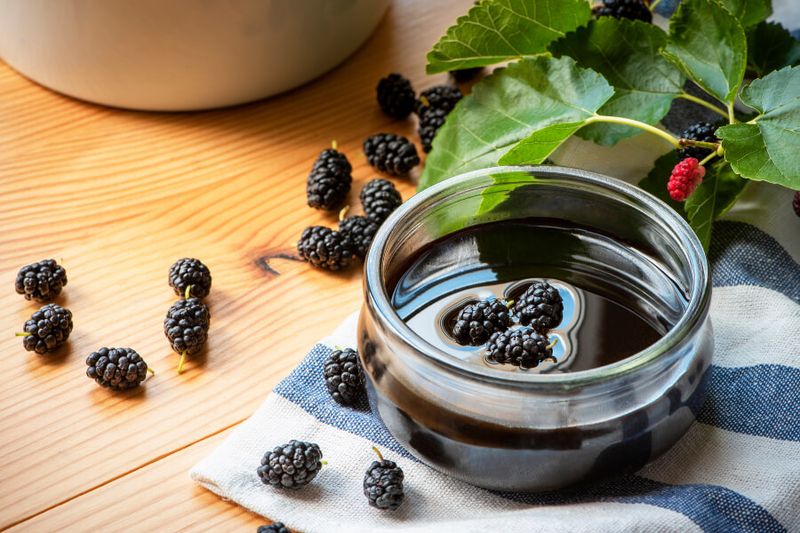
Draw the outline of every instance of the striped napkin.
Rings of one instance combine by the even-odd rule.
[[[448,477],[422,464],[396,442],[364,404],[352,409],[339,406],[327,393],[322,376],[322,363],[334,346],[355,347],[356,314],[350,317],[332,335],[315,345],[300,365],[274,389],[253,416],[236,428],[221,446],[191,470],[191,477],[202,486],[257,513],[283,522],[295,530],[311,532],[396,531],[476,532],[497,531],[579,532],[660,531],[768,532],[800,531],[800,264],[800,221],[791,210],[791,192],[768,184],[751,184],[737,207],[715,226],[710,255],[714,287],[711,308],[716,347],[707,402],[687,434],[666,454],[633,475],[610,480],[591,488],[544,495],[490,492]],[[328,463],[313,482],[299,491],[276,490],[262,484],[255,471],[264,452],[294,438],[318,443]],[[406,501],[395,513],[370,508],[361,490],[364,471],[374,458],[371,447],[376,445],[387,458],[394,460],[406,471]]]

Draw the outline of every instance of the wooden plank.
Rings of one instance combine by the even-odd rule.
[[[395,70],[407,74],[420,89],[445,79],[424,76],[424,52],[470,2],[429,3],[417,0],[395,3],[372,39],[340,68],[301,89],[261,103],[205,113],[153,114],[113,110],[70,100],[29,83],[0,62],[0,199],[0,288],[1,359],[5,383],[0,392],[0,528],[17,522],[153,461],[247,417],[281,376],[287,374],[313,343],[361,305],[359,269],[343,274],[317,273],[301,263],[274,258],[265,269],[265,257],[291,250],[303,227],[317,223],[335,225],[336,218],[305,206],[305,177],[315,155],[335,138],[354,164],[353,204],[362,184],[376,175],[361,155],[360,142],[369,134],[384,130],[413,135],[414,121],[390,122],[374,104],[374,85],[381,76]],[[55,358],[40,357],[22,350],[20,339],[11,336],[37,307],[11,290],[17,268],[45,256],[64,260],[70,281],[58,302],[74,311],[76,325],[68,347]],[[175,298],[166,282],[168,265],[183,255],[201,257],[211,268],[215,280],[209,302],[213,320],[206,355],[190,363],[182,376],[173,372],[177,360],[162,334],[163,315]],[[120,395],[101,389],[84,376],[86,354],[104,345],[135,347],[158,373],[139,391]],[[395,180],[405,198],[413,193],[411,182]]]
[[[70,531],[142,531],[253,531],[268,520],[252,513],[200,487],[189,482],[187,472],[191,466],[206,455],[226,437],[229,431],[211,437],[143,468],[47,511],[10,529],[11,533],[61,531],[68,525]]]

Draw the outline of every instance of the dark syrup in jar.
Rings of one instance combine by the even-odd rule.
[[[449,235],[425,247],[413,257],[394,285],[392,303],[399,315],[412,330],[434,346],[474,367],[514,372],[557,373],[585,370],[614,363],[645,349],[666,333],[669,325],[645,313],[646,305],[634,301],[615,286],[612,277],[593,272],[582,263],[593,253],[584,246],[575,251],[576,241],[592,241],[579,234],[585,230],[550,221],[524,220],[484,224]],[[485,299],[498,298],[515,301],[534,280],[545,280],[558,289],[564,304],[563,318],[560,324],[548,332],[551,342],[557,338],[553,351],[554,361],[546,361],[531,369],[522,370],[512,365],[493,363],[485,358],[486,346],[460,346],[451,335],[456,316],[465,305]],[[512,328],[521,326],[517,321]]]
[[[425,246],[401,264],[392,265],[386,285],[394,308],[412,330],[477,373],[501,370],[524,377],[533,373],[571,372],[607,365],[632,355],[660,339],[681,317],[687,305],[687,290],[651,252],[628,244],[619,238],[561,220],[527,219],[493,222],[460,231]],[[371,407],[399,442],[432,467],[479,486],[505,490],[551,490],[632,472],[666,451],[687,430],[704,398],[711,356],[706,342],[684,356],[678,365],[686,367],[679,377],[672,375],[637,386],[635,372],[621,376],[607,396],[598,399],[598,417],[583,423],[572,423],[569,395],[585,392],[581,386],[569,392],[553,411],[563,424],[529,423],[523,411],[517,419],[496,419],[485,410],[484,399],[477,397],[464,402],[462,392],[454,389],[454,399],[445,402],[447,383],[435,394],[427,394],[432,384],[407,382],[391,368],[402,355],[384,349],[365,336],[363,342]],[[490,364],[484,358],[486,346],[460,347],[448,334],[454,313],[469,301],[490,297],[515,298],[533,280],[546,280],[558,288],[564,301],[563,321],[549,335],[559,337],[556,364],[522,370],[511,365]],[[653,394],[653,387],[663,386],[662,394]],[[517,389],[508,398],[522,397]]]

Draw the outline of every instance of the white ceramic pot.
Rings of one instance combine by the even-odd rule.
[[[102,104],[144,110],[193,110],[226,106],[257,100],[295,87],[316,77],[340,63],[367,39],[385,12],[389,0],[0,0],[0,57],[24,75],[45,86],[68,95]]]

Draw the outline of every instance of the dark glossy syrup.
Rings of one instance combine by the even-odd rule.
[[[645,312],[646,303],[631,300],[630,291],[622,291],[607,277],[583,264],[585,258],[593,258],[589,243],[607,238],[594,235],[588,238],[582,229],[554,223],[531,220],[485,224],[450,235],[427,246],[412,258],[395,284],[392,297],[393,306],[411,329],[438,348],[476,367],[516,372],[558,373],[585,370],[613,363],[637,353],[658,340],[669,327]],[[485,357],[485,346],[460,346],[450,335],[455,316],[466,304],[488,298],[503,298],[516,300],[533,280],[546,280],[558,289],[564,301],[563,321],[549,333],[550,339],[558,339],[553,350],[555,362],[545,362],[532,369],[522,370],[512,365],[501,365],[488,362]],[[578,240],[584,244],[576,249]]]

